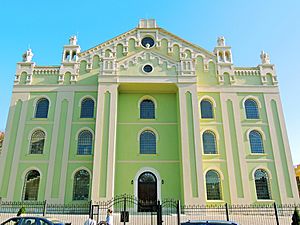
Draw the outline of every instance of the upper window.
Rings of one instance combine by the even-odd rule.
[[[80,118],[93,118],[94,116],[94,100],[90,98],[85,98],[81,103],[81,111]]]
[[[262,137],[260,133],[261,132],[255,131],[257,130],[253,130],[249,133],[249,137],[250,143],[251,153],[264,153],[263,142]]]
[[[257,169],[259,170],[256,170],[254,175],[255,181],[255,185],[256,189],[257,199],[263,200],[267,200],[271,199],[271,197],[269,181],[268,175],[266,171],[262,169]]]
[[[220,200],[222,199],[221,190],[221,182],[220,177],[218,172],[214,170],[209,170],[206,174],[206,184],[207,200]]]
[[[244,104],[245,104],[246,118],[249,119],[259,119],[259,113],[257,103],[255,100],[251,99],[247,99]]]
[[[213,132],[209,131],[205,131],[203,134],[202,138],[203,142],[204,154],[217,154],[216,145],[216,141],[215,134]]]
[[[26,174],[24,183],[23,192],[23,200],[27,200],[36,201],[38,198],[38,194],[40,178],[40,173],[36,170],[31,170]]]
[[[84,130],[79,133],[78,138],[77,154],[80,155],[91,155],[92,151],[92,144],[93,136],[91,132],[87,130]]]
[[[153,38],[149,37],[144,37],[146,38],[143,38],[141,42],[142,46],[146,48],[150,48],[154,46],[155,42],[154,42]]]
[[[148,65],[143,66],[143,72],[147,73],[151,73],[153,71],[153,67],[151,65],[147,64]]]
[[[37,130],[32,134],[30,144],[30,154],[43,154],[44,145],[45,141],[45,133],[41,130]]]
[[[140,104],[140,118],[143,119],[154,119],[155,117],[155,105],[153,101],[148,99],[143,100]]]
[[[151,131],[149,130],[145,130],[147,131],[143,131],[140,136],[140,154],[156,154],[156,135]]]
[[[89,196],[89,189],[90,177],[89,173],[85,170],[80,170],[75,174],[74,178],[73,189],[73,200],[88,200]]]
[[[209,119],[214,118],[213,111],[213,107],[211,101],[207,100],[202,100],[200,104],[201,112],[201,118],[204,119]]]
[[[49,100],[45,98],[42,98],[37,101],[36,106],[35,118],[46,118],[48,117],[49,101]]]

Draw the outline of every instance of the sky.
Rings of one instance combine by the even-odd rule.
[[[76,33],[82,50],[86,50],[133,28],[137,26],[139,19],[144,18],[155,18],[159,26],[177,35],[210,51],[215,47],[217,37],[223,35],[228,45],[232,46],[233,59],[235,66],[257,66],[260,62],[260,51],[264,50],[270,54],[271,63],[275,64],[279,82],[281,96],[290,145],[294,164],[300,164],[300,106],[299,102],[300,88],[300,74],[299,69],[300,61],[300,0],[294,0],[253,0],[249,1],[241,0],[160,0],[144,1],[129,0],[118,1],[114,0],[106,1],[101,0],[69,1],[58,0],[44,1],[31,0],[27,1],[1,0],[0,11],[0,101],[0,130],[4,131],[6,124],[16,66],[17,62],[21,61],[21,56],[28,47],[32,48],[34,55],[33,61],[40,65],[60,65],[63,45],[68,43],[68,38]]]

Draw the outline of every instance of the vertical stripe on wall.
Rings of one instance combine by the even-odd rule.
[[[101,164],[100,184],[100,197],[106,197],[107,174],[107,163],[108,153],[109,149],[108,148],[109,136],[109,132],[110,112],[110,104],[111,94],[108,92],[107,92],[103,95],[105,95],[104,100],[104,113],[102,135],[103,133],[102,152],[102,162],[98,162]]]
[[[190,159],[191,179],[190,179],[192,183],[192,196],[194,197],[198,197],[198,191],[197,186],[198,182],[197,177],[196,163],[195,152],[195,146],[194,133],[193,114],[192,101],[192,97],[190,92],[186,92],[186,98],[187,116],[188,122],[187,120],[188,127],[189,149]]]
[[[285,148],[283,140],[281,126],[280,122],[277,108],[277,104],[275,100],[271,100],[271,104],[273,115],[274,124],[275,126],[277,139],[279,148],[280,156],[282,164],[284,174],[289,174],[288,166],[287,164],[287,160],[285,152],[286,151]],[[284,178],[287,194],[288,197],[293,198],[293,193],[291,187],[291,185],[290,176],[286,175]]]

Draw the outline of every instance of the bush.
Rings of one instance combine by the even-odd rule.
[[[292,225],[300,225],[300,221],[299,210],[298,212],[297,208],[295,208],[294,213],[292,217]]]
[[[17,216],[21,216],[21,215],[26,213],[25,207],[22,206],[19,210],[17,214]]]

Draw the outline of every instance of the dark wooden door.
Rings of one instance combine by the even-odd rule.
[[[157,180],[155,176],[155,175],[150,172],[146,172],[142,174],[141,174],[138,180],[138,196],[139,204],[138,211],[155,211],[155,208],[157,204]]]

